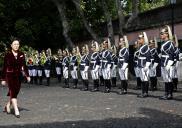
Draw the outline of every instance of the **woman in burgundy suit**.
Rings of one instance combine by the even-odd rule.
[[[18,119],[20,116],[20,115],[17,103],[17,96],[20,90],[21,86],[21,75],[22,71],[24,73],[26,77],[28,82],[30,81],[30,77],[29,77],[27,68],[25,62],[25,58],[24,53],[23,53],[19,51],[19,47],[20,45],[18,40],[14,40],[11,44],[11,50],[7,52],[4,58],[4,64],[2,74],[2,85],[6,85],[7,83],[9,90],[7,96],[11,97],[10,98],[6,106],[5,105],[5,110],[8,114],[11,113],[11,105],[13,106],[15,114],[15,115]]]

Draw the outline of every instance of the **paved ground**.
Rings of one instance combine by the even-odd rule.
[[[125,95],[117,95],[118,88],[113,89],[111,93],[107,94],[100,92],[84,92],[77,89],[75,90],[62,88],[56,81],[52,81],[52,85],[49,87],[43,86],[30,85],[24,84],[21,91],[19,95],[19,101],[21,113],[21,117],[19,120],[12,115],[8,115],[2,112],[2,107],[5,103],[7,99],[5,95],[6,88],[1,87],[0,100],[0,128],[64,128],[182,128],[182,90],[174,94],[174,100],[166,101],[162,101],[158,99],[164,93],[162,90],[154,92],[150,92],[150,97],[143,99],[137,98],[137,94],[141,91],[129,89],[129,94]],[[134,81],[130,82],[130,87],[136,83]]]

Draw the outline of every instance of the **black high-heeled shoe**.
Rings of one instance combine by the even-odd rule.
[[[20,118],[20,115],[16,115],[15,113],[15,117],[17,118]]]
[[[7,106],[4,107],[4,111],[2,111],[8,113],[6,114],[11,114],[11,110],[9,110],[8,112],[7,107]]]

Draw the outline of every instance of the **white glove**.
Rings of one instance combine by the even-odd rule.
[[[172,66],[174,62],[171,60],[169,60],[167,64],[167,66]]]
[[[156,68],[158,65],[158,63],[154,63],[153,67],[151,68],[155,69],[156,69]]]
[[[68,67],[65,67],[63,71],[63,73],[67,71],[65,70],[68,70]]]
[[[108,64],[107,67],[107,69],[110,69],[111,68],[111,64]]]
[[[122,70],[125,70],[127,68],[128,64],[129,63],[124,63],[122,67]]]
[[[146,64],[144,68],[145,73],[147,70],[148,72],[149,67],[151,63],[152,62],[146,62]]]
[[[113,69],[115,69],[117,66],[118,65],[113,65]]]
[[[179,65],[179,61],[177,61],[175,66],[176,66],[177,69]]]
[[[98,71],[100,67],[99,65],[96,65],[96,67],[94,71]]]
[[[85,66],[84,72],[87,72],[89,67],[90,66]]]
[[[74,69],[75,72],[77,70],[77,66],[74,66],[73,70]]]

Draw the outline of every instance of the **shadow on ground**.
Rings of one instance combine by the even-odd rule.
[[[98,120],[86,121],[82,120],[78,121],[74,121],[58,122],[47,123],[33,124],[17,125],[5,126],[1,126],[0,124],[0,128],[181,128],[182,126],[182,116],[178,115],[174,115],[169,113],[165,113],[157,110],[145,108],[140,108],[139,113],[140,115],[141,113],[142,117],[132,117],[120,119],[118,118],[110,118],[102,120]]]

